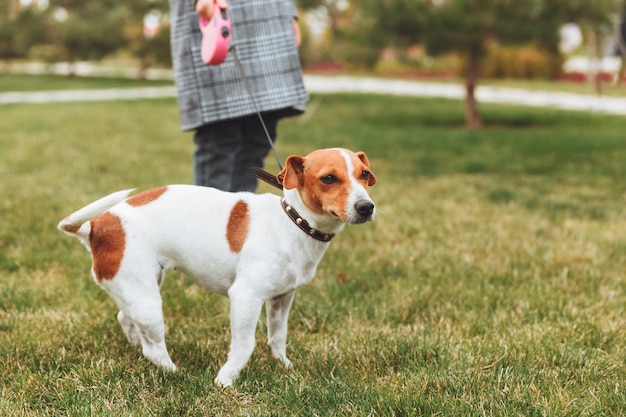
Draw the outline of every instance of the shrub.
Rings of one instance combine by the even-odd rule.
[[[504,46],[495,44],[490,46],[481,71],[481,76],[487,78],[511,78],[534,79],[555,79],[560,73],[563,60],[562,56],[555,56],[544,50],[533,45],[515,46]]]

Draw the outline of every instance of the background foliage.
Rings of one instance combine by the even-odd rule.
[[[316,51],[303,51],[303,58],[319,60],[331,59],[353,67],[373,68],[385,48],[403,49],[415,43],[425,43],[432,54],[447,51],[483,53],[489,41],[505,44],[533,42],[553,55],[558,53],[558,31],[561,24],[569,22],[580,23],[588,32],[597,28],[610,29],[624,6],[623,0],[572,1],[554,0],[533,0],[529,2],[518,2],[506,0],[447,0],[440,2],[403,0],[298,0],[298,4],[304,12],[314,10],[327,17],[327,26],[322,38],[309,43]],[[168,24],[168,4],[166,0],[142,0],[86,2],[71,0],[51,0],[47,3],[34,1],[28,6],[20,6],[19,0],[0,0],[0,58],[7,60],[30,57],[44,58],[56,61],[98,59],[122,50],[163,65],[168,63]],[[156,12],[163,30],[155,36],[146,36],[142,30],[144,18],[149,12]]]
[[[456,68],[464,78],[467,93],[466,106],[466,124],[472,128],[480,127],[483,121],[474,95],[479,78],[487,76],[554,79],[559,74],[563,58],[559,51],[559,28],[567,22],[578,23],[595,45],[596,53],[600,53],[604,40],[615,32],[618,15],[626,8],[624,0],[571,1],[557,0],[512,1],[508,0],[299,0],[304,37],[301,54],[305,67],[329,61],[353,70],[373,70],[387,51],[392,51],[409,65],[410,46],[418,45],[424,47],[428,57],[453,54],[460,63]],[[142,0],[89,2],[70,0],[52,0],[42,9],[35,0],[29,7],[20,6],[19,0],[0,0],[0,57],[7,63],[16,58],[31,58],[55,61],[99,60],[113,54],[129,54],[139,61],[138,78],[143,79],[148,68],[153,65],[169,65],[170,58],[169,49],[168,4],[166,0]],[[311,31],[316,22],[308,22],[306,10],[326,18],[326,26],[321,35],[314,38]],[[143,19],[148,15],[156,16],[161,28],[155,32],[145,32]],[[70,64],[69,75],[75,74]]]

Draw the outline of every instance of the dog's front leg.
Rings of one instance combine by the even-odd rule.
[[[241,285],[236,287],[234,286],[229,290],[230,306],[231,338],[231,343],[227,361],[220,370],[215,380],[216,384],[223,387],[230,386],[237,377],[250,358],[255,346],[255,330],[259,318],[263,300],[250,293],[250,288],[242,288]]]
[[[295,290],[270,300],[266,301],[266,306],[268,333],[268,343],[274,357],[282,361],[287,367],[291,367],[291,362],[286,355],[286,346],[288,322],[288,314],[294,298]]]

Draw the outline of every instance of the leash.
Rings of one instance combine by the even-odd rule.
[[[286,202],[284,198],[281,198],[281,206],[293,223],[309,236],[321,242],[328,242],[336,235],[321,232],[310,226],[308,222],[291,206]],[[237,54],[234,46],[232,44],[229,49],[233,56],[237,68],[244,83],[245,88],[263,128],[279,167],[282,171],[283,166],[260,111],[258,106],[253,96],[249,83]],[[283,189],[283,185],[278,177],[260,168],[253,168],[252,171],[257,178],[281,190]]]
[[[279,167],[282,171],[283,166],[280,158],[272,140],[263,118],[261,114],[258,106],[254,98],[247,78],[244,73],[243,68],[236,52],[235,48],[232,44],[229,49],[232,54],[237,68],[244,83],[245,88],[263,128],[270,145]]]
[[[235,49],[234,45],[231,44],[232,26],[230,15],[226,8],[221,9],[216,1],[213,5],[213,17],[209,22],[202,17],[199,18],[199,27],[202,35],[202,39],[200,47],[201,57],[204,63],[208,65],[220,65],[226,58],[231,51],[239,74],[243,81],[245,89],[254,108],[276,159],[279,167],[282,171],[283,166],[258,106],[255,100],[249,83]],[[267,177],[272,175],[266,172],[262,177],[257,177],[262,179],[267,182]],[[276,187],[277,179],[272,179],[270,183]]]
[[[281,190],[284,189],[278,177],[268,172],[261,168],[252,168],[253,175],[259,179]]]

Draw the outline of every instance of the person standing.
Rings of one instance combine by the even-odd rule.
[[[261,167],[271,147],[255,108],[256,103],[272,140],[276,140],[276,127],[279,119],[303,113],[308,97],[305,87],[297,48],[301,40],[294,0],[232,0],[227,4],[224,0],[179,0],[170,0],[172,56],[181,128],[184,131],[194,130],[195,151],[193,156],[194,180],[196,185],[210,186],[227,191],[256,191],[257,181],[251,172],[252,167]],[[202,36],[199,27],[199,15],[208,20],[212,17],[214,3],[230,11],[232,26],[231,48],[235,48],[254,100],[249,95],[232,53],[218,66],[209,66],[202,61],[200,50]]]

